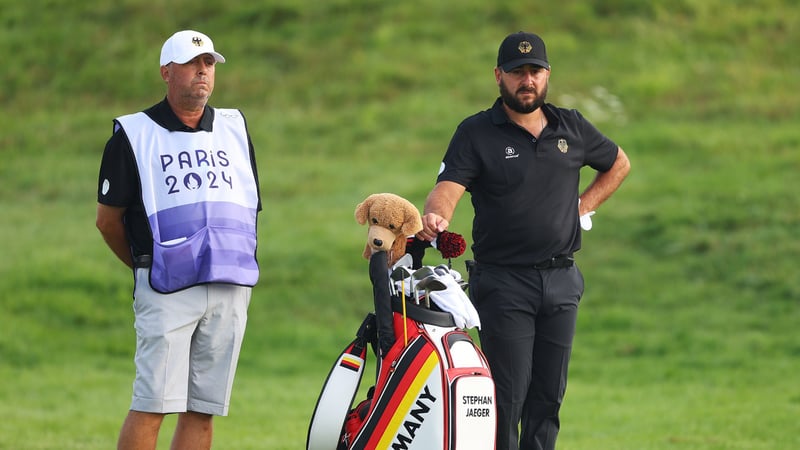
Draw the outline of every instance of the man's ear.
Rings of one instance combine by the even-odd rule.
[[[163,81],[168,82],[169,80],[169,68],[165,65],[166,66],[161,66],[160,69],[161,76]]]

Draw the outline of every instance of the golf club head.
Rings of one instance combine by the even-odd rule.
[[[442,275],[442,276],[446,275],[450,275],[450,269],[447,265],[443,264],[441,264],[434,267],[433,270],[437,275]]]
[[[390,275],[390,278],[395,281],[399,281],[406,278],[410,278],[413,276],[413,272],[408,267],[404,266],[398,266],[393,269]]]
[[[406,253],[391,267],[392,271],[401,266],[410,267],[412,267],[413,263],[413,258],[411,254]]]
[[[441,280],[437,279],[435,275],[431,275],[417,282],[416,287],[420,290],[424,290],[427,292],[444,290],[447,289],[447,285],[443,282]]]
[[[433,275],[434,275],[434,273],[433,268],[432,268],[428,266],[424,266],[420,268],[413,272],[413,278],[416,280],[421,280]]]

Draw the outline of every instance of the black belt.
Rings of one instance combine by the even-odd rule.
[[[539,270],[555,268],[563,268],[572,267],[574,264],[574,258],[569,255],[559,255],[543,261],[539,262],[533,264],[532,268]]]
[[[133,257],[134,268],[150,268],[152,264],[152,255],[140,255]]]
[[[471,260],[466,262],[468,271],[471,275],[473,268],[480,266],[492,266],[501,268],[505,267],[517,269],[527,269],[532,268],[538,270],[542,270],[554,268],[566,268],[574,266],[574,259],[572,255],[560,255],[531,265],[501,265],[484,263],[480,263]]]

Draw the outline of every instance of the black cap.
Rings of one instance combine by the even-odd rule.
[[[526,64],[531,64],[549,69],[551,69],[547,59],[544,41],[538,35],[521,31],[510,35],[505,38],[499,48],[497,62],[497,66],[502,68],[503,72],[508,72],[519,66]]]

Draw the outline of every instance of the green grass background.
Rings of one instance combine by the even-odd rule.
[[[303,449],[308,421],[330,364],[372,306],[366,261],[360,258],[366,230],[353,221],[354,206],[372,192],[394,192],[422,207],[451,134],[462,118],[490,106],[497,94],[492,74],[497,46],[506,34],[523,29],[542,34],[553,68],[549,101],[578,109],[626,150],[633,171],[619,192],[599,210],[578,259],[586,280],[559,442],[559,449],[800,449],[800,413],[797,262],[800,201],[797,194],[800,136],[800,52],[800,8],[793,0],[564,0],[558,3],[471,0],[190,1],[0,0],[0,46],[5,53],[0,82],[0,449],[112,449],[130,400],[134,340],[130,275],[105,246],[94,226],[98,164],[114,117],[142,109],[160,100],[166,92],[158,74],[158,53],[165,38],[178,29],[194,28],[209,34],[229,62],[218,67],[213,106],[242,108],[257,148],[264,206],[259,225],[262,278],[255,290],[229,417],[216,420],[215,449]],[[472,210],[465,196],[450,229],[469,237]],[[166,421],[159,448],[167,448],[174,416]]]

